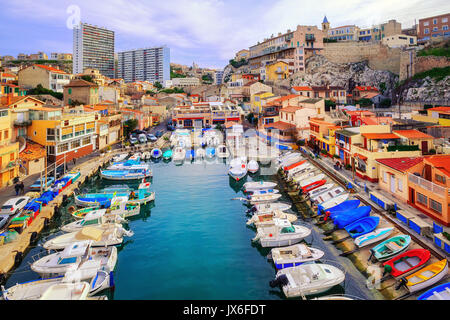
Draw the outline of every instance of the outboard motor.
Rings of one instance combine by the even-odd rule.
[[[274,288],[278,286],[281,288],[289,284],[289,281],[286,275],[282,274],[274,280],[270,281],[269,284],[272,288]]]
[[[405,278],[401,278],[399,281],[398,285],[395,288],[395,290],[399,290],[402,286],[407,284],[407,280]]]

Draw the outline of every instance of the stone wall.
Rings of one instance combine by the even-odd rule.
[[[385,70],[390,71],[396,74],[399,74],[400,68],[400,57],[401,49],[397,48],[390,48],[380,43],[347,42],[339,42],[337,43],[325,43],[324,46],[323,55],[330,61],[336,63],[353,63],[367,61],[370,68],[376,70]]]
[[[418,73],[430,70],[434,68],[441,68],[450,66],[450,59],[446,57],[440,56],[416,56],[416,52],[409,50],[401,53],[400,65],[400,69],[399,80],[401,81],[411,77]]]

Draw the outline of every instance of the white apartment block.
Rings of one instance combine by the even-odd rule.
[[[118,72],[117,77],[123,79],[127,83],[139,81],[148,81],[152,83],[158,82],[164,84],[166,80],[170,80],[170,48],[164,46],[160,47],[157,47],[133,50],[118,53]]]

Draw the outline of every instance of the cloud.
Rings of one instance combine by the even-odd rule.
[[[163,1],[143,0],[81,0],[77,1],[67,0],[56,1],[52,0],[22,0],[3,3],[0,16],[16,17],[17,24],[35,20],[57,30],[66,25],[69,16],[66,11],[68,7],[75,4],[81,9],[81,20],[94,25],[103,26],[116,32],[116,51],[160,45],[165,44],[171,48],[171,61],[191,64],[183,59],[192,59],[198,62],[203,62],[208,66],[223,67],[227,62],[239,50],[250,46],[273,34],[295,29],[297,25],[320,25],[325,14],[333,26],[352,24],[365,27],[395,18],[406,26],[411,26],[415,19],[443,13],[446,3],[442,0],[397,0],[394,5],[391,0],[322,0],[319,5],[317,1],[281,0],[276,1],[268,0],[167,0]],[[71,47],[71,36],[67,41],[65,48]],[[39,51],[38,47],[29,50]]]

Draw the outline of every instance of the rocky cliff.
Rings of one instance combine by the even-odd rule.
[[[431,104],[448,104],[450,101],[450,75],[441,80],[434,79],[428,76],[422,79],[412,80],[406,83],[398,90],[402,96],[402,100],[406,102],[421,102]]]

